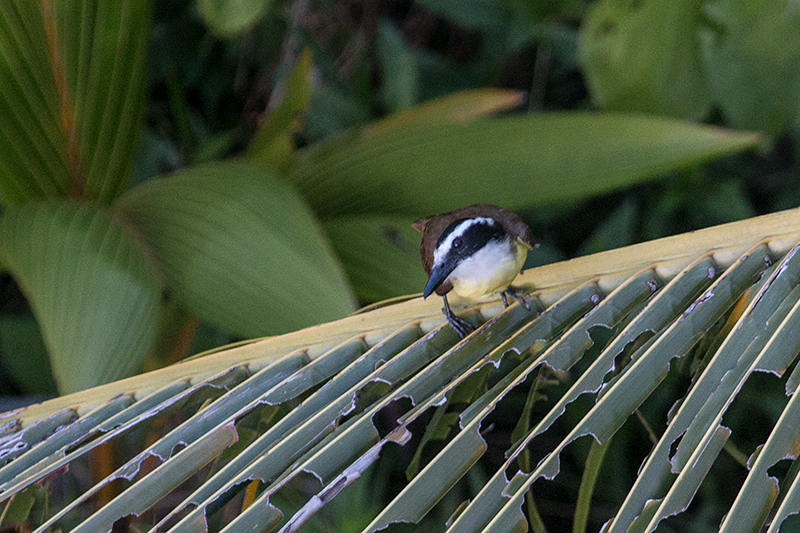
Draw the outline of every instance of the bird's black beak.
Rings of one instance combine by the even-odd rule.
[[[445,262],[432,270],[430,276],[423,293],[423,298],[427,298],[431,294],[442,284],[454,269],[456,265],[451,261],[445,261]]]

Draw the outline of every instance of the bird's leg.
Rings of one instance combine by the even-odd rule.
[[[529,311],[531,310],[530,305],[524,297],[531,295],[526,291],[509,286],[508,288],[504,290],[501,294],[502,299],[505,307],[508,307],[508,303],[507,298],[509,296],[517,300]]]
[[[450,325],[462,339],[464,338],[475,329],[474,326],[464,319],[457,316],[451,311],[448,301],[445,295],[442,296],[444,303],[444,313]]]

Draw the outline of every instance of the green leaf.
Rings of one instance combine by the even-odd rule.
[[[46,498],[46,489],[39,486],[32,486],[24,491],[11,497],[0,508],[0,526],[12,524],[17,524],[26,521],[29,517],[36,501]]]
[[[17,0],[2,3],[0,13],[0,119],[5,124],[0,139],[0,200],[15,204],[34,197],[70,194],[75,197],[112,201],[126,187],[136,149],[144,110],[148,49],[151,33],[151,0],[125,0],[118,2],[91,0],[76,3],[65,0],[50,0],[39,3]]]
[[[258,22],[268,10],[272,2],[271,0],[197,0],[197,6],[199,12],[210,29],[219,36],[225,38],[235,37]]]
[[[800,109],[800,70],[796,67],[800,61],[800,11],[796,2],[781,0],[754,1],[750,0],[710,0],[703,5],[707,24],[699,30],[701,50],[715,100],[732,127],[758,130],[773,134],[797,122]]]
[[[127,193],[119,202],[120,210],[142,238],[175,295],[194,313],[239,335],[249,337],[280,333],[340,317],[354,311],[353,300],[343,274],[311,213],[295,192],[269,172],[249,164],[234,162],[194,167],[167,178],[147,182]]]
[[[357,295],[363,300],[372,302],[409,294],[420,293],[428,279],[420,263],[419,247],[420,234],[410,226],[414,218],[379,216],[363,216],[339,218],[326,222],[324,227],[352,285]]]
[[[304,134],[314,139],[326,138],[331,135],[346,129],[364,124],[369,121],[371,112],[368,103],[359,96],[343,89],[324,84],[314,87],[310,105],[306,114],[306,121]]]
[[[457,123],[468,122],[495,113],[517,107],[524,101],[524,93],[520,91],[498,88],[469,89],[425,102],[407,110],[399,112],[372,123],[365,127],[363,131],[365,136],[372,136],[379,135],[394,128],[413,125]]]
[[[248,156],[255,162],[259,163],[272,170],[283,173],[288,172],[296,148],[292,137],[298,129],[300,115],[307,109],[311,100],[312,89],[309,77],[313,63],[313,59],[310,49],[306,49],[301,55],[296,65],[285,81],[285,96],[278,106],[265,117],[263,123],[253,138],[248,149]]]
[[[381,21],[378,26],[377,49],[382,69],[382,100],[390,114],[411,108],[418,101],[419,83],[419,72],[414,55],[405,41],[403,35],[390,23],[386,21]]]
[[[72,392],[131,375],[136,372],[155,337],[160,303],[159,287],[134,240],[112,217],[107,209],[89,204],[78,204],[68,201],[42,200],[7,209],[0,221],[0,260],[12,273],[24,291],[39,322],[45,342],[50,352],[51,364],[60,393]]]
[[[579,43],[579,55],[593,99],[599,105],[609,110],[642,112],[694,119],[702,119],[711,109],[711,95],[698,51],[697,30],[701,20],[701,0],[679,0],[671,2],[661,2],[657,0],[605,0],[595,4],[585,19]]]
[[[0,122],[4,125],[0,130],[0,203],[17,204],[36,197],[63,195],[70,189],[65,136],[61,128],[56,85],[49,62],[47,41],[39,2],[18,0],[0,2]]]
[[[755,146],[761,138],[756,134],[695,125],[670,119],[633,115],[570,113],[501,118],[456,125],[444,124],[412,126],[394,129],[379,137],[348,143],[330,144],[319,150],[311,150],[292,178],[298,189],[319,215],[327,218],[345,214],[387,212],[425,215],[479,202],[498,204],[511,209],[577,199],[612,190],[654,178],[660,174]]]
[[[577,501],[573,524],[573,533],[585,533],[591,508],[591,502],[593,493],[596,486],[598,476],[603,463],[604,456],[609,447],[610,441],[600,445],[597,441],[592,439],[591,448],[586,461],[586,468],[583,473]]]
[[[151,0],[124,0],[117,2],[94,0],[76,3],[66,0],[61,0],[56,3],[59,25],[59,44],[63,49],[77,134],[80,162],[73,172],[81,172],[85,181],[85,195],[93,199],[109,202],[120,195],[126,188],[136,152],[144,114],[145,94],[148,78],[148,57],[151,34]]]

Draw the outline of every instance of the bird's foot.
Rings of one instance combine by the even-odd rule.
[[[505,307],[508,307],[508,301],[507,299],[509,296],[519,301],[526,309],[526,310],[531,311],[530,303],[525,299],[531,295],[526,291],[509,286],[508,288],[501,293],[501,296]]]
[[[447,298],[443,295],[444,304],[445,306],[443,311],[450,325],[455,331],[462,340],[476,329],[474,326],[466,320],[454,314],[450,308]]]
[[[463,339],[475,330],[474,326],[464,319],[453,314],[447,318],[450,325],[454,329],[461,339]]]

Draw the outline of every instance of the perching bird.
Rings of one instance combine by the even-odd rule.
[[[459,296],[470,299],[479,299],[500,291],[504,304],[508,306],[507,295],[516,298],[529,308],[521,295],[525,293],[509,286],[520,272],[528,252],[534,245],[530,228],[514,213],[493,205],[478,204],[421,219],[413,223],[413,227],[422,233],[420,250],[422,263],[429,279],[423,293],[425,299],[434,291],[444,299],[444,313],[453,329],[463,338],[474,329],[470,323],[454,314],[451,310],[446,295],[452,290]]]

